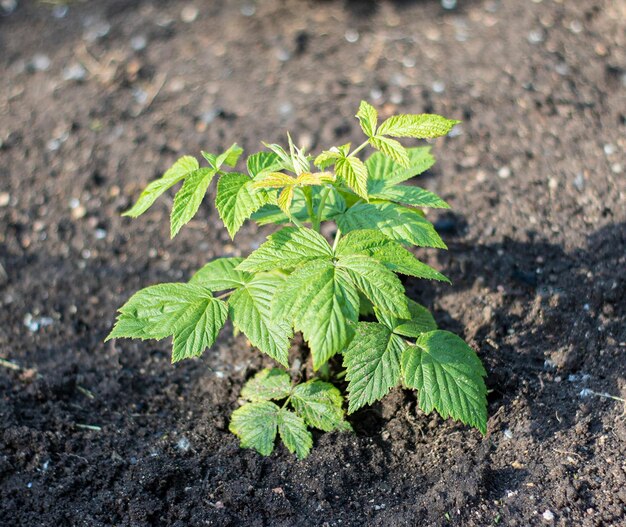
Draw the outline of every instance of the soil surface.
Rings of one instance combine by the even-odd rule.
[[[0,2],[0,522],[9,526],[133,526],[166,525],[300,526],[503,525],[617,526],[626,524],[626,4],[625,0],[459,0],[455,9],[445,10],[439,1],[145,1],[29,2]],[[381,403],[352,417],[356,434],[318,434],[311,457],[300,463],[281,446],[269,459],[240,448],[226,427],[243,382],[268,362],[227,331],[201,359],[170,365],[170,342],[104,341],[119,305],[137,289],[161,281],[182,280],[214,256],[248,254],[269,231],[249,225],[231,243],[208,199],[199,217],[171,242],[167,218],[172,194],[135,222],[120,217],[143,186],[182,154],[220,150],[236,140],[250,152],[260,149],[260,140],[283,142],[288,129],[299,142],[315,148],[361,139],[354,113],[363,97],[377,105],[385,116],[395,112],[435,112],[464,120],[453,136],[433,143],[439,162],[421,181],[452,204],[455,213],[431,214],[450,250],[420,252],[420,256],[452,278],[453,286],[408,280],[410,295],[432,308],[441,327],[460,333],[478,351],[489,373],[489,430],[486,437],[459,424],[417,412],[414,395],[396,389]]]

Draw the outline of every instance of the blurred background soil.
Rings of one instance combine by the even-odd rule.
[[[616,526],[626,524],[626,157],[626,1],[619,0],[223,1],[102,1],[68,2],[0,1],[0,524],[10,526],[85,526],[212,525],[255,526],[548,525]],[[157,282],[183,280],[210,258],[251,252],[269,231],[248,225],[230,242],[209,199],[193,222],[172,242],[167,219],[172,193],[136,222],[119,217],[143,187],[182,154],[221,150],[236,140],[251,153],[261,148],[260,141],[284,142],[287,129],[299,143],[315,149],[361,139],[354,115],[361,98],[376,104],[383,116],[398,112],[435,112],[464,121],[451,136],[433,143],[438,163],[420,182],[451,203],[454,213],[431,214],[450,251],[420,251],[418,255],[452,278],[453,286],[408,280],[410,295],[432,308],[441,327],[460,333],[477,349],[489,373],[489,434],[485,437],[459,424],[417,411],[414,396],[397,389],[381,403],[352,417],[355,435],[319,434],[311,457],[300,463],[281,446],[269,459],[240,448],[226,427],[243,381],[268,362],[227,330],[203,358],[171,366],[169,342],[104,342],[118,307],[134,290]]]

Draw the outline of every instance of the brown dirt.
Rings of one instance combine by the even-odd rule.
[[[624,0],[460,1],[457,10],[444,11],[438,1],[366,2],[262,1],[252,16],[243,16],[251,2],[200,2],[196,21],[183,23],[180,10],[193,3],[106,0],[72,4],[63,18],[54,18],[50,4],[19,1],[17,9],[0,20],[0,265],[0,356],[23,369],[0,368],[0,522],[4,525],[273,525],[458,525],[467,526],[508,525],[617,526],[626,524],[626,420],[624,403],[581,390],[626,398],[626,188],[626,4]],[[184,278],[211,257],[248,253],[266,234],[248,225],[232,245],[210,205],[175,241],[169,241],[166,201],[133,223],[119,216],[142,187],[180,154],[223,148],[236,139],[250,152],[263,140],[283,140],[285,129],[315,148],[359,138],[354,113],[361,97],[374,101],[386,113],[432,111],[463,119],[462,134],[435,143],[439,163],[423,182],[452,203],[455,213],[433,217],[450,247],[448,252],[424,251],[423,257],[454,279],[453,287],[408,281],[414,296],[433,308],[441,326],[461,333],[479,352],[489,372],[489,432],[486,438],[465,427],[417,412],[413,395],[396,390],[384,402],[353,417],[356,435],[318,434],[312,456],[299,463],[280,446],[270,459],[240,449],[226,425],[243,381],[265,361],[228,333],[201,359],[170,366],[168,342],[103,342],[118,306],[136,289],[154,282]],[[64,80],[68,67],[81,61],[89,67],[84,80]]]

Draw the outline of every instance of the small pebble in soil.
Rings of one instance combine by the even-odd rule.
[[[107,232],[105,229],[99,228],[95,230],[94,235],[96,239],[101,240],[106,238]]]
[[[246,3],[241,6],[240,11],[243,15],[249,17],[254,15],[256,11],[256,8],[254,4],[250,3]]]
[[[50,58],[46,54],[38,53],[33,56],[31,60],[30,65],[33,71],[46,71],[50,68],[51,62]]]
[[[132,37],[130,42],[131,48],[135,51],[141,51],[145,49],[147,45],[147,38],[143,35],[137,35]]]
[[[276,51],[276,56],[279,61],[283,62],[287,62],[291,57],[290,51],[283,47],[279,47]]]
[[[10,194],[7,192],[0,192],[0,207],[6,207],[10,202],[10,198],[11,200]]]
[[[32,488],[33,484],[32,482],[28,482],[27,484],[27,488],[30,488],[28,489]]]
[[[611,167],[611,169],[614,174],[618,174],[622,173],[623,169],[622,165],[618,163],[614,163]]]
[[[579,393],[579,397],[582,398],[586,398],[592,395],[594,393],[588,388],[583,388]]]
[[[74,63],[67,66],[63,69],[62,76],[63,80],[68,81],[80,81],[85,79],[87,73],[84,67],[79,63]]]
[[[1,0],[0,3],[0,8],[2,9],[2,13],[0,13],[1,14],[7,15],[12,13],[17,8],[18,4],[17,0]]]
[[[290,115],[293,111],[293,106],[290,102],[286,101],[280,104],[278,109],[279,113],[282,117],[286,117]]]
[[[543,513],[542,515],[543,519],[550,522],[554,520],[555,516],[553,512],[548,509],[546,509]]]
[[[533,44],[542,42],[544,40],[544,36],[542,30],[540,29],[537,29],[530,31],[528,35],[528,41]]]
[[[25,316],[23,321],[25,326],[32,332],[37,332],[40,328],[49,326],[53,324],[54,320],[50,317],[39,317],[35,318],[28,312]]]
[[[505,429],[503,433],[506,439],[511,439],[513,438],[513,434],[509,428]]]
[[[181,11],[180,17],[182,21],[186,23],[191,23],[195,21],[198,17],[199,11],[197,7],[193,5],[186,5]]]
[[[441,0],[441,5],[444,9],[448,10],[452,10],[456,8],[457,4],[457,0]]]
[[[176,445],[177,449],[183,452],[187,452],[189,450],[190,446],[190,440],[183,436],[178,441]]]
[[[582,172],[579,172],[574,179],[573,182],[574,187],[579,191],[583,191],[585,186],[585,184],[584,177]]]
[[[435,81],[432,85],[432,90],[436,93],[443,93],[445,90],[445,84],[441,81]]]
[[[614,145],[609,143],[610,144],[605,144],[603,147],[604,153],[608,156],[609,156],[615,153],[615,147]]]
[[[510,177],[511,175],[511,169],[507,166],[502,166],[498,171],[498,176],[502,179],[506,179]]]
[[[373,88],[370,92],[370,96],[372,100],[377,101],[381,99],[383,95],[383,91],[378,88]]]
[[[356,43],[359,39],[359,32],[354,29],[347,29],[345,32],[344,36],[347,42],[352,43]]]
[[[69,11],[69,7],[67,5],[61,4],[59,5],[55,5],[52,10],[52,14],[54,18],[60,19],[65,17]]]
[[[90,20],[86,25],[86,29],[83,35],[83,39],[89,42],[94,42],[99,39],[106,36],[110,30],[110,23],[103,21],[96,21]]]

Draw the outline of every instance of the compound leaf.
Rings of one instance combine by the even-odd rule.
[[[351,428],[348,422],[344,420],[343,398],[339,390],[331,384],[320,380],[315,379],[298,385],[293,389],[290,401],[297,414],[302,417],[309,426],[328,432],[334,430],[350,430]]]
[[[267,241],[251,254],[239,265],[238,269],[250,272],[259,272],[280,269],[288,270],[306,262],[322,258],[327,259],[332,258],[332,250],[327,241],[318,233],[311,229],[294,227],[286,227],[269,236]]]
[[[404,243],[425,247],[447,248],[445,244],[435,230],[432,224],[425,219],[418,211],[394,203],[382,202],[358,203],[343,213],[336,216],[337,223],[344,233],[356,230],[377,230],[389,238]]]
[[[244,385],[241,391],[241,397],[250,401],[255,402],[270,400],[278,400],[286,398],[290,394],[291,388],[291,380],[289,374],[283,370],[277,368],[269,369],[262,370],[258,373]]]
[[[218,258],[206,264],[191,277],[189,283],[196,284],[211,290],[212,291],[222,291],[237,288],[244,284],[251,279],[251,275],[236,269],[243,259],[238,257],[229,257],[225,258]]]
[[[275,320],[288,320],[296,330],[301,331],[311,350],[315,371],[331,357],[344,349],[353,334],[351,324],[357,321],[359,310],[359,295],[346,270],[335,266],[331,261],[318,259],[306,263],[295,269],[282,288],[278,290],[272,303],[272,315]]]
[[[339,258],[337,265],[346,270],[352,280],[363,294],[379,309],[402,318],[406,318],[410,316],[407,305],[404,288],[398,277],[390,270],[381,263],[373,258],[363,255],[350,255]]]
[[[440,208],[450,209],[448,204],[437,195],[429,191],[415,186],[403,185],[385,186],[378,189],[375,188],[370,191],[370,196],[379,199],[383,199],[394,202],[417,207]]]
[[[370,144],[384,155],[403,167],[408,168],[410,165],[410,160],[407,151],[398,141],[379,135],[375,135],[368,140]]]
[[[266,456],[270,455],[273,450],[278,426],[278,417],[281,410],[276,404],[268,401],[264,401],[245,404],[233,412],[228,430],[240,438],[240,447],[254,449],[262,455]]]
[[[282,407],[279,412],[278,419],[278,431],[282,441],[287,448],[291,453],[295,453],[298,459],[304,459],[309,453],[313,443],[311,434],[308,430],[305,421],[295,413]]]
[[[417,147],[406,149],[409,159],[409,167],[405,168],[380,152],[375,152],[365,161],[369,176],[369,184],[373,186],[378,186],[378,181],[383,181],[390,186],[407,180],[426,171],[435,164],[435,158],[430,154],[431,146]]]
[[[349,382],[348,389],[349,408],[347,413],[352,413],[365,405],[369,405],[385,396],[389,390],[397,385],[401,377],[400,363],[401,355],[406,346],[404,341],[383,324],[362,322],[358,324],[355,337],[344,354],[344,365],[347,369],[346,378]]]
[[[420,261],[399,243],[389,238],[377,230],[355,230],[340,239],[335,254],[340,257],[352,254],[360,254],[370,256],[379,261],[389,269],[397,273],[422,278],[450,282],[445,276],[426,264]]]
[[[218,170],[224,165],[226,165],[230,167],[234,167],[236,165],[239,158],[243,152],[243,150],[238,144],[234,143],[223,153],[216,157],[215,165]]]
[[[124,216],[137,217],[142,214],[155,202],[157,198],[174,185],[200,168],[197,159],[191,156],[183,156],[176,161],[159,179],[153,181],[146,187],[133,207],[127,211],[123,213]]]
[[[474,350],[455,334],[445,331],[437,330],[421,334],[417,339],[415,345],[406,349],[402,357],[402,369],[405,386],[418,389],[419,407],[428,414],[434,409],[445,419],[451,417],[476,428],[485,434],[487,425],[487,412],[486,389],[483,377],[487,375],[481,362]]]
[[[355,115],[359,120],[360,125],[364,133],[369,137],[375,136],[378,119],[378,114],[376,109],[371,105],[365,101],[361,101],[358,113]]]
[[[199,168],[187,176],[182,186],[175,196],[170,218],[172,239],[178,233],[182,226],[189,222],[196,214],[206,194],[208,188],[216,172],[212,169],[208,168]]]
[[[265,173],[270,172],[278,171],[281,167],[278,156],[273,152],[259,152],[252,155],[247,158],[247,167],[249,175],[253,178],[259,176],[263,177]]]
[[[255,212],[264,205],[271,202],[269,194],[265,191],[261,189],[255,189],[253,186],[254,181],[248,176],[241,173],[234,172],[224,174],[220,177],[217,188],[216,204],[219,214],[223,221],[232,239],[244,222],[247,219]]]
[[[421,139],[433,138],[446,135],[460,121],[448,119],[439,115],[433,114],[403,114],[390,117],[383,122],[377,130],[377,134],[395,137],[409,137]]]
[[[292,333],[290,324],[281,320],[273,320],[271,316],[271,302],[278,288],[283,284],[285,276],[264,273],[255,276],[235,291],[228,300],[230,315],[235,327],[244,333],[251,343],[256,347],[284,366],[288,366],[288,355]]]

